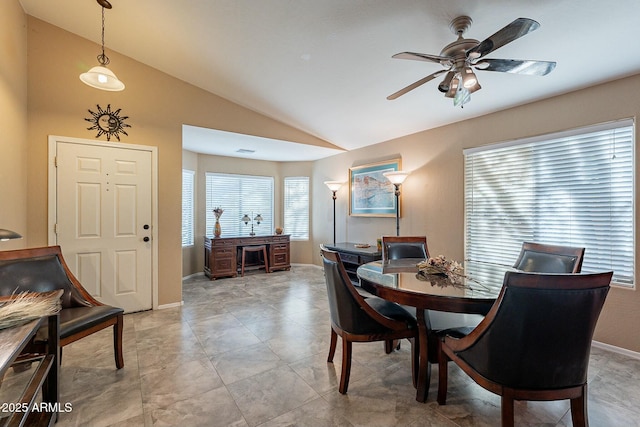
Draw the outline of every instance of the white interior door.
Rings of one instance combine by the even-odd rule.
[[[56,241],[61,247],[69,267],[87,290],[103,303],[124,308],[125,312],[141,311],[152,308],[152,202],[152,155],[150,151],[108,146],[56,141]]]

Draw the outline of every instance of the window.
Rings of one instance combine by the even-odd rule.
[[[285,177],[284,182],[284,229],[287,234],[290,234],[292,240],[309,240],[309,177]]]
[[[183,169],[182,174],[182,247],[194,245],[194,175],[195,175],[194,171]]]
[[[509,143],[465,150],[465,172],[466,260],[512,265],[519,252],[523,241],[582,247],[586,248],[582,272],[613,270],[615,283],[632,287],[634,283],[634,222],[633,161],[634,129],[632,119]]]
[[[273,217],[273,207],[274,181],[273,177],[253,176],[230,174],[206,173],[206,236],[212,236],[215,222],[215,216],[211,210],[219,206],[224,211],[220,219],[220,224],[223,237],[249,236],[252,229],[252,222],[246,224],[240,220],[246,214],[253,218],[260,214],[264,220],[259,224],[253,221],[253,230],[256,235],[270,235],[274,232]]]

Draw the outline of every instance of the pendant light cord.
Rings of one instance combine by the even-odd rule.
[[[106,56],[104,48],[105,44],[104,40],[105,28],[105,22],[104,5],[102,8],[102,31],[101,36],[102,48],[102,52],[101,54],[97,56],[98,61],[102,66],[106,66],[110,63],[110,59]]]

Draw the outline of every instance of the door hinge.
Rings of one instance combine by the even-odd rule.
[[[53,229],[54,227],[54,234],[57,234],[58,232],[58,228],[57,223],[55,223]]]
[[[58,168],[57,167],[58,165],[57,160],[57,156],[54,156],[54,167]]]

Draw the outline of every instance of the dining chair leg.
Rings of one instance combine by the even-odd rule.
[[[119,314],[113,328],[114,351],[115,363],[118,370],[124,367],[123,350],[122,339],[123,341],[123,315]]]
[[[514,427],[514,397],[513,390],[504,388],[503,393],[501,400],[501,413],[502,427]]]
[[[400,340],[387,340],[384,342],[385,346],[385,353],[388,354],[392,353],[395,350],[399,350],[400,348]]]
[[[327,362],[332,363],[335,354],[337,343],[337,333],[331,327],[331,336],[329,353],[328,357]]]
[[[412,376],[412,380],[414,388],[417,388],[418,384],[419,368],[419,345],[416,338],[411,338],[409,339],[411,346],[411,354]]]
[[[581,396],[574,398],[570,400],[572,423],[574,427],[588,427],[587,397],[587,385],[585,384],[582,388]]]
[[[443,344],[439,343],[438,360],[438,388],[437,401],[439,405],[445,405],[446,401],[448,386],[448,356],[442,351],[440,347]]]
[[[352,348],[352,342],[342,337],[343,347],[342,369],[339,390],[340,394],[346,394],[349,382],[351,364]]]

